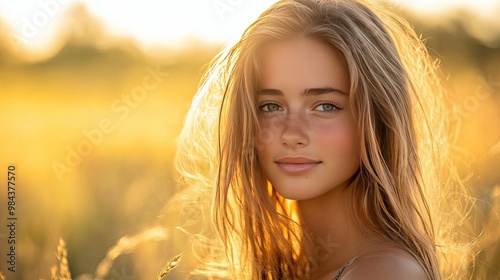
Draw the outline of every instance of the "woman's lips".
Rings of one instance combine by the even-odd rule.
[[[286,172],[286,173],[293,174],[299,174],[304,173],[312,169],[317,166],[322,162],[308,158],[298,157],[284,157],[286,158],[281,158],[276,161],[275,162],[279,168]]]

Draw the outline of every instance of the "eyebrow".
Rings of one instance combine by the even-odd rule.
[[[338,93],[342,95],[348,95],[348,93],[339,89],[330,87],[323,87],[319,88],[315,88],[305,89],[302,95],[308,96],[312,96],[325,94],[334,93]],[[276,89],[262,89],[257,93],[260,95],[282,96],[285,94],[280,90]]]

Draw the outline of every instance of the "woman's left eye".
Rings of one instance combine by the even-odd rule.
[[[331,103],[322,103],[313,108],[316,111],[324,112],[328,113],[336,111],[341,109],[341,108]]]

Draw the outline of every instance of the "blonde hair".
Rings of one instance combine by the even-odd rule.
[[[352,218],[361,226],[395,242],[415,257],[430,279],[466,276],[467,248],[451,256],[451,245],[463,240],[455,234],[467,205],[454,203],[452,209],[444,197],[453,193],[457,201],[462,201],[464,191],[449,163],[447,129],[445,120],[438,118],[444,114],[444,93],[436,73],[437,65],[431,61],[425,47],[408,23],[385,8],[358,1],[342,0],[284,0],[276,3],[266,10],[243,34],[239,42],[215,58],[191,106],[180,138],[176,162],[180,184],[190,191],[204,208],[201,220],[205,225],[193,241],[202,265],[198,272],[209,276],[260,279],[303,279],[308,277],[312,265],[300,246],[305,238],[298,219],[294,217],[294,202],[283,199],[264,178],[257,159],[255,145],[259,132],[255,100],[259,82],[259,75],[256,57],[258,50],[265,42],[302,36],[326,43],[341,54],[347,62],[351,82],[350,101],[359,128],[361,156],[361,166],[350,188]],[[208,210],[211,204],[213,216]],[[198,250],[207,247],[213,250]]]

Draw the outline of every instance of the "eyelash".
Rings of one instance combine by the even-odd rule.
[[[319,111],[322,113],[332,114],[343,109],[344,108],[342,108],[331,102],[321,102],[314,106],[314,108],[316,108],[322,105],[330,105],[334,108],[330,111]]]
[[[265,103],[259,106],[260,111],[264,113],[272,113],[278,111],[283,111],[283,109],[279,104],[272,102],[267,102],[269,103]],[[329,114],[336,113],[334,112],[344,109],[331,102],[321,102],[317,104],[312,108],[316,108],[322,105],[329,105],[333,106],[333,109],[330,111],[317,111],[319,112]],[[275,105],[279,107],[281,109],[275,111],[265,110],[263,109],[270,105]],[[313,110],[316,111],[318,110]]]
[[[266,103],[265,103],[259,106],[260,111],[264,113],[272,113],[276,111],[265,110],[263,109],[270,105],[275,105],[281,108],[282,109],[282,107],[276,103],[270,102]],[[282,111],[283,110],[278,110],[278,111]]]

